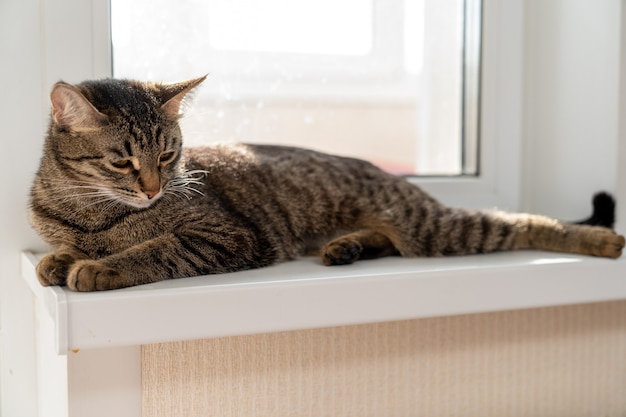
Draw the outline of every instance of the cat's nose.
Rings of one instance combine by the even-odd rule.
[[[140,174],[139,183],[141,189],[146,196],[150,200],[156,197],[160,193],[161,189],[161,183],[158,171],[152,171],[147,169]]]
[[[159,192],[159,190],[144,190],[144,194],[149,198],[147,199],[153,199]]]

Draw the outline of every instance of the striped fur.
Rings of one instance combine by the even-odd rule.
[[[384,172],[367,162],[290,147],[236,144],[184,149],[177,120],[184,97],[204,79],[169,85],[120,80],[93,81],[74,86],[59,82],[51,92],[52,116],[41,163],[31,191],[30,222],[55,251],[44,257],[36,269],[42,285],[63,285],[81,291],[113,289],[174,278],[252,269],[285,261],[316,251],[326,265],[346,264],[361,259],[392,255],[411,256],[461,255],[530,248],[583,254],[619,258],[625,239],[607,228],[563,223],[540,216],[489,211],[471,211],[443,206],[415,185]]]

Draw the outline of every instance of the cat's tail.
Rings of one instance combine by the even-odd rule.
[[[572,223],[577,224],[608,227],[606,228],[614,228],[615,218],[615,207],[616,205],[615,200],[612,195],[603,191],[595,194],[592,201],[593,209],[591,216],[583,220],[577,221]]]

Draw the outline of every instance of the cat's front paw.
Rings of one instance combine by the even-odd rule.
[[[72,265],[67,278],[67,286],[74,291],[80,291],[84,292],[89,291],[110,290],[127,286],[125,276],[122,272],[104,265],[102,262],[93,260],[81,260]]]
[[[71,265],[75,262],[75,257],[67,253],[54,253],[44,256],[36,266],[36,274],[39,281],[42,286],[61,285],[65,285],[67,275]]]

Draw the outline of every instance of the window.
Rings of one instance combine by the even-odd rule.
[[[368,159],[392,173],[453,176],[478,174],[478,120],[481,29],[481,6],[479,0],[192,0],[173,2],[146,0],[111,0],[114,76],[173,81],[210,74],[182,122],[187,145],[231,141],[289,144]]]
[[[208,27],[208,41],[213,49],[227,51],[249,51],[348,56],[368,55],[372,49],[373,33],[372,20],[373,16],[372,3],[359,0],[347,0],[338,2],[334,0],[323,0],[302,2],[287,0],[245,1],[209,0]],[[272,30],[265,30],[268,22],[272,24]]]

